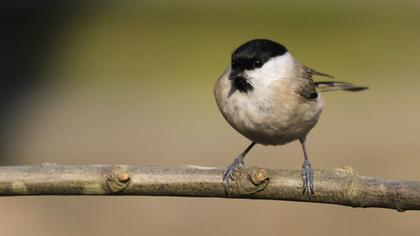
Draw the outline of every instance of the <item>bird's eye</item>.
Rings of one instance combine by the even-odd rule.
[[[262,65],[262,61],[260,59],[256,59],[254,62],[254,65],[257,67],[261,67]]]

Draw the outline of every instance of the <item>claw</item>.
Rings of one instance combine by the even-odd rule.
[[[225,192],[227,196],[227,191],[228,185],[230,180],[234,180],[233,176],[240,168],[244,166],[243,157],[242,155],[241,155],[237,157],[232,164],[228,166],[224,174],[223,179],[225,191]]]
[[[309,198],[314,194],[313,185],[313,172],[311,166],[311,165],[308,160],[305,160],[301,171],[302,171],[303,189],[303,194],[307,194]]]

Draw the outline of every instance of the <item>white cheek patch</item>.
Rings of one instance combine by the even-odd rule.
[[[290,53],[286,52],[285,54],[272,58],[265,63],[261,68],[257,68],[249,71],[245,71],[245,74],[249,83],[255,88],[262,87],[268,87],[274,81],[279,80],[285,77],[292,75],[295,61],[294,62],[293,58]]]

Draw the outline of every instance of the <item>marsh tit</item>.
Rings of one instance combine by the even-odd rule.
[[[226,190],[229,181],[233,178],[234,173],[240,168],[244,166],[244,158],[255,144],[272,145],[281,145],[289,143],[295,140],[299,140],[303,149],[304,160],[301,172],[303,183],[303,193],[309,195],[314,194],[313,181],[313,171],[309,160],[305,141],[310,130],[316,125],[323,108],[323,103],[319,93],[321,92],[341,90],[348,91],[359,91],[367,88],[343,82],[314,82],[312,77],[317,76],[332,78],[333,77],[305,66],[298,62],[283,45],[267,39],[254,39],[243,44],[232,52],[231,63],[215,84],[214,93],[217,105],[227,122],[236,130],[251,141],[250,145],[228,166],[223,178]]]

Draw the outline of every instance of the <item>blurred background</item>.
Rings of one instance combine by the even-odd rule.
[[[229,63],[231,52],[242,43],[253,38],[267,38],[283,43],[303,63],[317,70],[331,74],[340,80],[371,87],[368,91],[357,93],[332,92],[323,96],[326,104],[321,120],[307,139],[313,168],[332,168],[348,164],[364,175],[410,180],[420,180],[419,135],[420,97],[420,1],[334,1],[330,0],[312,1],[164,1],[89,1],[70,1],[66,3],[1,3],[0,80],[0,164],[5,165],[37,164],[45,162],[76,164],[196,165],[225,167],[250,143],[230,127],[219,113],[213,98],[213,84]],[[291,202],[155,197],[12,197],[0,199],[0,218],[2,235],[135,235],[257,235],[414,235],[420,232],[420,215],[416,212],[401,213],[382,209],[355,209],[339,206]],[[257,146],[247,157],[247,165],[274,168],[300,169],[303,159],[299,143],[294,143],[280,147]]]

